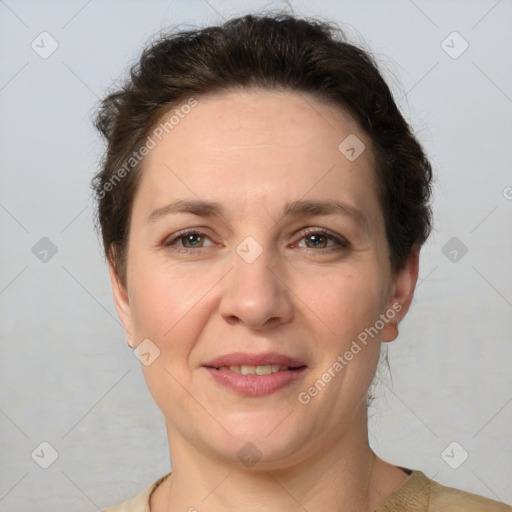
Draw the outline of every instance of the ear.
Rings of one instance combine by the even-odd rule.
[[[412,248],[408,259],[405,266],[394,278],[391,297],[388,304],[388,312],[394,311],[394,316],[385,326],[382,331],[382,342],[390,342],[397,338],[398,334],[398,323],[404,318],[408,311],[412,301],[417,281],[419,268],[419,256],[420,248],[416,243]]]
[[[131,310],[130,305],[127,288],[121,283],[115,264],[115,259],[112,255],[116,253],[113,247],[111,250],[111,255],[108,259],[109,263],[109,271],[114,303],[118,315],[123,325],[126,332],[126,341],[131,348],[135,348],[136,346],[133,333],[134,333]]]

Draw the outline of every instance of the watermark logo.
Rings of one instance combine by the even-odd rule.
[[[34,461],[43,469],[48,469],[57,459],[59,455],[56,449],[47,441],[43,441],[32,451],[31,456]]]
[[[456,441],[452,441],[441,453],[441,457],[452,469],[456,469],[460,467],[468,458],[469,454],[462,445]]]
[[[263,249],[261,245],[251,236],[244,239],[236,248],[237,253],[245,262],[249,264],[253,262],[263,253]]]
[[[366,147],[364,143],[354,134],[350,134],[339,144],[338,148],[341,153],[350,161],[355,161],[364,151]]]
[[[262,456],[262,452],[252,443],[248,442],[236,453],[239,459],[245,466],[249,468],[253,466],[260,460]]]
[[[441,48],[453,59],[457,59],[469,48],[469,43],[462,36],[459,32],[453,30],[441,43]]]
[[[157,345],[149,339],[145,339],[135,348],[133,352],[135,357],[145,366],[149,366],[159,357],[161,352]]]
[[[468,247],[457,237],[452,237],[442,248],[443,254],[453,263],[457,263],[465,256],[468,251]]]
[[[33,51],[39,55],[42,59],[47,59],[58,49],[59,45],[56,39],[52,35],[45,31],[42,31],[31,43],[31,47]]]
[[[57,247],[50,239],[46,237],[42,237],[32,248],[32,253],[43,263],[49,262],[58,251]]]

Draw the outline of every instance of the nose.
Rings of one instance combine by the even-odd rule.
[[[222,281],[223,285],[222,297],[220,305],[220,313],[225,320],[232,325],[240,324],[254,330],[262,330],[288,323],[293,317],[293,306],[291,292],[286,283],[286,277],[282,268],[271,256],[270,251],[264,251],[253,261],[247,260],[235,252],[233,256],[233,268]]]

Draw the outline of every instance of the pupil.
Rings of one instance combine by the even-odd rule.
[[[323,235],[313,234],[315,235],[310,235],[309,239],[313,244],[315,246],[322,244]]]
[[[199,235],[195,234],[190,234],[185,237],[186,239],[187,244],[193,245],[197,245],[198,239],[200,238]]]

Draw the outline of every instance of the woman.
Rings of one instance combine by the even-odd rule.
[[[418,274],[419,250],[430,232],[431,165],[398,109],[371,56],[345,41],[341,32],[328,24],[282,16],[243,16],[216,27],[166,36],[146,49],[126,84],[103,101],[96,124],[109,143],[103,165],[93,182],[98,202],[98,214],[117,312],[126,330],[127,341],[139,357],[149,390],[165,417],[173,471],[112,511],[145,512],[253,510],[283,511],[512,510],[502,503],[437,484],[417,470],[395,466],[377,456],[368,445],[367,420],[369,389],[378,366],[381,344],[394,340],[411,303]]]

